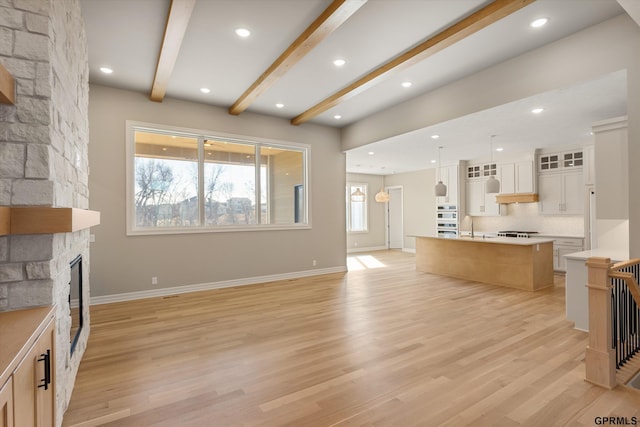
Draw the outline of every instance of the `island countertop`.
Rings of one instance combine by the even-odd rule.
[[[550,238],[539,238],[541,237],[529,238],[503,237],[487,237],[477,236],[472,238],[467,236],[459,237],[438,237],[418,235],[413,235],[409,237],[423,238],[427,238],[439,240],[447,240],[463,242],[489,243],[498,244],[505,244],[527,246],[550,242],[553,243],[554,239]]]
[[[442,238],[426,236],[415,236],[416,240],[416,270],[446,276],[473,281],[533,291],[553,285],[553,239],[538,238],[476,237]]]

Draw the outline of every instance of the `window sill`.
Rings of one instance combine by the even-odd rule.
[[[307,230],[312,228],[311,224],[289,225],[279,225],[276,224],[272,225],[240,226],[199,227],[181,227],[145,229],[135,229],[127,231],[127,236],[148,236],[186,234],[199,234],[208,233],[231,232],[250,232],[273,231]]]

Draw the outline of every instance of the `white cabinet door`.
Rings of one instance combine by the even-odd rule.
[[[500,194],[512,194],[516,192],[515,181],[515,164],[499,164],[498,167],[498,177],[497,177],[500,181]]]
[[[437,197],[437,203],[444,204],[452,204],[457,205],[459,204],[458,197],[458,165],[453,165],[455,166],[442,167],[440,171],[440,176],[442,181],[447,187],[447,195],[443,197]],[[434,185],[438,182],[438,172],[436,169],[436,177]]]
[[[562,213],[569,215],[580,215],[584,214],[584,206],[585,194],[583,174],[582,171],[577,171],[575,172],[563,174],[563,198]]]
[[[582,215],[584,212],[584,200],[585,195],[584,182],[582,170],[563,173],[547,174],[540,174],[538,182],[539,186],[539,206],[541,214],[554,215]]]
[[[484,197],[484,215],[489,216],[500,216],[500,205],[497,203],[496,198],[497,194],[485,194],[485,180],[482,183],[482,193]]]
[[[501,184],[500,193],[502,194],[531,193],[535,192],[534,183],[534,176],[533,161],[523,161],[523,162],[499,164],[498,167],[498,178]]]
[[[561,174],[540,174],[538,179],[539,193],[539,208],[541,213],[551,215],[556,214],[561,214],[562,194],[563,179]]]
[[[485,179],[480,180],[471,180],[466,182],[466,215],[477,216],[500,216],[500,207],[496,200],[496,194],[485,194]]]
[[[484,187],[483,182],[479,180],[475,180],[471,181],[466,181],[466,214],[473,216],[479,216],[484,215],[483,197],[483,193]]]
[[[446,172],[447,180],[447,195],[445,198],[445,202],[450,204],[454,204],[458,205],[458,166],[454,165],[455,166],[449,166],[442,171]]]
[[[554,271],[560,271],[561,269],[560,258],[559,254],[559,250],[558,248],[554,246],[553,251],[553,267]]]
[[[524,162],[519,162],[515,164],[515,193],[535,193],[534,182],[534,172],[533,161],[526,161]]]

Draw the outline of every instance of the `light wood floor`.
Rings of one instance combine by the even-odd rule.
[[[584,357],[588,334],[574,330],[564,318],[564,287],[560,276],[556,287],[532,293],[415,272],[413,254],[384,251],[356,257],[355,262],[371,268],[317,277],[91,307],[92,332],[65,420],[64,426],[320,426],[594,426],[599,416],[640,417],[640,393],[621,387],[608,391],[584,382]]]

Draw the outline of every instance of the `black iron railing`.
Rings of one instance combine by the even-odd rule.
[[[612,340],[616,355],[616,368],[620,368],[635,355],[640,352],[640,310],[637,303],[640,299],[640,293],[638,289],[638,282],[640,282],[640,264],[620,263],[620,267],[614,266],[610,273],[612,288]]]

